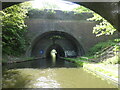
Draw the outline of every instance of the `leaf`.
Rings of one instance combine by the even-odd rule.
[[[7,8],[5,9],[1,12],[0,13],[1,15],[2,13],[2,17],[1,17],[3,21],[2,24],[3,30],[2,37],[3,49],[3,53],[5,54],[9,54],[16,55],[21,53],[24,52],[26,45],[25,47],[26,43],[26,42],[24,34],[26,32],[25,28],[26,30],[26,24],[25,26],[24,19],[25,19],[27,15],[26,15],[28,11],[28,7],[30,6],[26,5],[26,3],[22,3],[22,4],[15,5]],[[13,52],[15,53],[12,53]]]

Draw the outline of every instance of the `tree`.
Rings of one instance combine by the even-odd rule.
[[[93,13],[93,11],[83,6],[79,6],[79,7],[73,9],[73,11],[75,11],[77,13]]]
[[[98,23],[94,28],[93,26],[93,33],[97,35],[95,36],[108,35],[113,35],[113,34],[116,30],[109,22],[102,17],[96,13],[93,13],[94,16],[92,18],[86,19],[88,20],[92,21],[90,20],[95,21],[99,22]]]
[[[25,5],[29,3],[23,3],[21,4],[15,5],[7,8],[2,11],[0,11],[0,13],[2,17],[0,18],[2,21],[2,45],[3,49],[2,47],[3,54],[12,55],[18,55],[24,52],[25,50],[26,42],[25,38],[25,34],[27,26],[25,25],[24,21],[27,16],[28,8],[29,5]]]
[[[80,7],[74,9],[74,11],[81,13],[92,13],[93,15],[93,17],[86,20],[93,21],[95,21],[99,23],[94,27],[93,28],[93,33],[97,35],[95,36],[108,35],[112,35],[116,30],[109,22],[99,15],[93,11],[89,9],[82,6],[78,6]]]

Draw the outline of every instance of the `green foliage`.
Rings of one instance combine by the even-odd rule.
[[[118,38],[119,39],[110,40],[106,42],[101,42],[97,44],[91,48],[90,48],[89,52],[84,56],[88,57],[89,60],[89,57],[94,58],[98,57],[102,55],[103,55],[104,52],[104,55],[107,49],[108,48],[113,47],[112,52],[113,50],[113,57],[107,59],[107,61],[106,59],[104,63],[107,64],[115,64],[120,63],[120,47],[119,42],[120,44],[120,39]]]
[[[120,52],[120,45],[115,45],[113,51],[117,53],[118,52]]]
[[[46,9],[40,10],[42,9],[38,9],[34,8],[36,9],[32,8],[29,10],[28,16],[34,18],[32,17],[36,18],[40,17],[39,18],[41,17],[46,18],[44,17],[50,18],[54,18],[54,13],[55,15],[56,11],[52,9]]]
[[[65,60],[73,62],[79,66],[83,66],[84,62],[80,60],[71,58],[64,58]]]
[[[97,35],[95,36],[108,35],[113,35],[113,34],[116,30],[109,22],[99,15],[93,11],[89,9],[82,6],[79,7],[74,9],[74,11],[76,11],[78,13],[92,13],[93,15],[93,17],[86,20],[93,21],[95,21],[99,23],[94,27],[93,28],[93,33]]]
[[[118,39],[114,39],[115,42],[120,43],[120,38],[116,38]]]
[[[118,55],[113,56],[115,57],[109,58],[105,61],[102,62],[105,64],[118,64],[119,63],[120,65],[120,56]]]
[[[91,48],[90,49],[86,56],[91,56],[95,54],[97,52],[102,50],[103,49],[107,47],[113,46],[117,45],[115,44],[117,43],[112,40],[110,40],[106,42],[101,42],[97,44]]]
[[[88,20],[92,21],[96,21],[99,23],[94,27],[93,28],[93,33],[97,35],[95,36],[108,35],[113,35],[113,34],[116,30],[109,22],[102,17],[96,13],[93,13],[94,16],[93,17],[88,19]]]
[[[73,9],[73,11],[75,11],[77,13],[92,13],[93,11],[83,6],[79,6],[79,7]]]
[[[88,59],[88,57],[82,57],[78,58],[78,59],[87,61]]]
[[[117,55],[117,52],[120,52],[120,38],[118,38],[114,40],[117,44],[115,45],[113,51],[115,51]]]
[[[24,52],[25,50],[26,45],[25,34],[27,26],[25,25],[24,20],[27,16],[26,14],[28,11],[28,7],[27,5],[29,4],[25,3],[20,4],[16,5],[15,5],[7,8],[0,12],[2,16],[2,40],[3,50],[3,54],[14,55],[18,55]]]

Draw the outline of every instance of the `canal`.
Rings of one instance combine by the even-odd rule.
[[[85,71],[82,67],[78,67],[78,66],[70,62],[66,61],[62,59],[57,59],[55,65],[53,65],[51,60],[47,59],[40,59],[31,61],[24,62],[11,64],[5,65],[3,67],[3,85],[2,83],[3,88],[116,88],[118,87],[108,81],[104,80],[89,73]]]

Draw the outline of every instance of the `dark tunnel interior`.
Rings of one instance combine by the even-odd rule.
[[[65,53],[63,49],[60,45],[56,44],[54,44],[50,46],[47,50],[46,54],[46,58],[51,58],[50,52],[54,49],[57,51],[56,57],[58,58],[66,56],[65,55]]]

